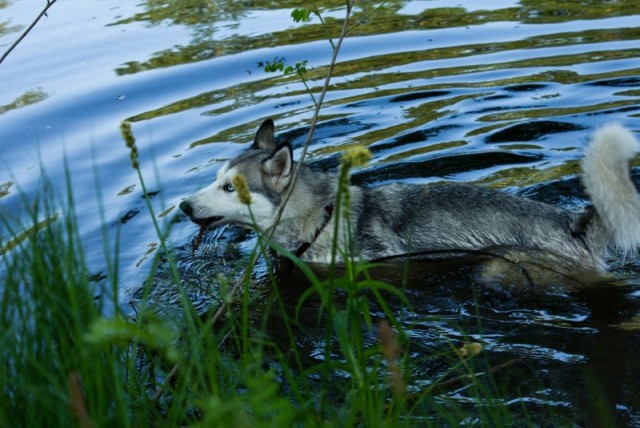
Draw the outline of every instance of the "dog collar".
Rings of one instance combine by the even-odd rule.
[[[304,242],[295,250],[294,255],[298,258],[302,256],[315,241],[326,226],[331,220],[333,214],[334,208],[333,204],[329,204],[324,207],[324,219],[322,224],[317,228],[311,241],[309,242]]]

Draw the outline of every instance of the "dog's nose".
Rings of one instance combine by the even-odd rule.
[[[179,207],[187,216],[191,218],[193,214],[193,208],[190,203],[185,200],[180,203]]]

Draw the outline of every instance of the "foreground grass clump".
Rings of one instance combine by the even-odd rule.
[[[422,390],[410,389],[412,364],[408,356],[409,342],[384,298],[390,296],[406,305],[402,292],[369,276],[367,265],[348,261],[343,269],[332,268],[328,279],[320,279],[298,259],[282,250],[305,275],[311,287],[298,301],[298,311],[309,298],[320,300],[319,324],[324,333],[322,358],[312,358],[298,348],[296,310],[286,309],[279,293],[277,275],[271,271],[271,294],[256,299],[256,290],[250,283],[250,274],[241,278],[237,294],[227,296],[223,315],[214,319],[198,314],[183,292],[179,316],[164,317],[144,300],[134,317],[127,316],[118,308],[117,241],[114,254],[105,254],[106,273],[93,276],[85,264],[71,197],[63,208],[47,200],[34,207],[28,224],[19,226],[1,218],[5,235],[0,237],[2,286],[0,290],[0,386],[1,390],[0,419],[14,426],[278,426],[392,426],[415,422],[424,425],[456,424],[469,418],[495,426],[509,423],[511,417],[500,404],[465,410],[448,401],[441,387],[443,379],[434,379],[433,384]],[[446,348],[438,358],[448,355],[450,364],[449,377],[462,375],[479,400],[492,397],[489,387],[472,377],[474,357]],[[286,339],[274,340],[268,335],[268,325],[274,317],[282,323]],[[170,253],[164,254],[176,273],[174,286],[181,291],[180,276]],[[386,315],[384,323],[371,317],[372,305]],[[342,210],[348,210],[348,194],[341,194]],[[337,226],[350,235],[348,220]],[[337,249],[347,261],[348,251]],[[260,237],[260,245],[266,245],[266,238]]]
[[[86,266],[71,206],[62,214],[56,214],[50,203],[41,210],[35,209],[31,221],[40,228],[27,228],[31,233],[18,233],[7,220],[2,220],[8,235],[2,237],[2,258],[0,298],[0,387],[1,391],[0,420],[15,426],[136,426],[154,424],[177,426],[204,418],[201,422],[238,422],[242,425],[280,425],[305,420],[299,408],[278,395],[279,386],[272,374],[262,368],[259,357],[245,356],[239,359],[218,350],[219,335],[197,331],[202,323],[194,313],[186,311],[183,319],[172,322],[161,319],[150,311],[142,312],[134,319],[125,318],[117,308],[117,299],[104,281],[91,275]],[[154,398],[165,374],[177,362],[181,370],[162,397]],[[39,210],[53,221],[42,223],[36,214]],[[191,349],[188,355],[181,351],[182,346]]]

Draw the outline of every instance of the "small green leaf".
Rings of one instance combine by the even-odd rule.
[[[310,20],[311,10],[302,8],[296,8],[291,12],[291,16],[296,23],[303,22],[309,22]]]
[[[303,74],[307,72],[306,64],[309,62],[306,60],[303,61],[297,62],[295,66],[295,69],[298,74]]]
[[[279,71],[283,71],[285,66],[285,59],[283,58],[279,58],[275,57],[273,61],[259,62],[259,66],[263,68],[265,72],[270,73],[276,72]]]

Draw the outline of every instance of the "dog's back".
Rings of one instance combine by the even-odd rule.
[[[363,190],[361,197],[357,199],[359,215],[355,222],[362,256],[368,258],[413,252],[431,253],[472,250],[501,247],[547,251],[577,261],[587,267],[604,268],[603,256],[609,246],[614,246],[626,252],[633,252],[640,243],[640,200],[628,173],[630,160],[635,156],[638,144],[630,132],[618,125],[609,125],[597,131],[587,149],[583,164],[583,183],[594,204],[580,213],[573,213],[546,204],[481,187],[459,184],[430,187],[402,184],[396,184]]]
[[[591,258],[593,264],[600,264],[599,259],[593,257],[584,241],[574,238],[574,227],[579,215],[545,204],[478,186],[454,184],[431,187],[406,184],[395,184],[364,190],[361,197],[357,199],[359,216],[354,234],[360,242],[359,248],[365,258],[373,258],[406,252],[437,255],[440,250],[444,256],[449,252],[483,249],[497,247],[530,248],[564,254],[572,258]]]

